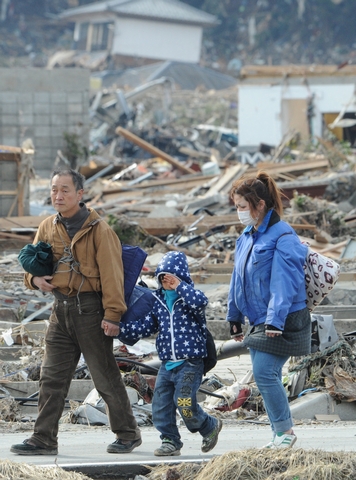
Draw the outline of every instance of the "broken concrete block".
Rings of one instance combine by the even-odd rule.
[[[354,421],[356,414],[356,406],[354,402],[345,402],[337,403],[327,392],[311,392],[292,401],[290,404],[291,413],[293,418],[302,420],[307,419],[314,419],[316,415],[338,415],[342,421]]]

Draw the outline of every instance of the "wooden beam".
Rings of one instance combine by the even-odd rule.
[[[261,166],[257,168],[252,168],[248,170],[248,174],[253,173],[251,174],[257,173],[258,170],[263,170],[267,172],[274,177],[278,177],[282,173],[302,173],[309,170],[325,168],[329,168],[330,166],[329,160],[326,157],[321,159],[311,160],[299,162],[295,162],[290,164],[269,164],[267,165],[261,164]]]
[[[9,239],[13,239],[20,240],[25,242],[32,243],[34,236],[23,235],[10,233],[6,232],[0,232],[0,238]]]
[[[181,186],[188,189],[204,184],[210,180],[217,177],[215,175],[211,175],[203,176],[199,174],[195,173],[194,177],[189,175],[176,179],[165,179],[159,180],[145,181],[140,184],[136,184],[131,186],[127,184],[130,182],[120,182],[120,185],[116,186],[114,185],[108,188],[104,188],[102,191],[103,195],[109,195],[117,193],[130,191],[135,190],[149,189],[150,188],[154,189],[158,187],[166,188],[172,190],[173,187],[175,192]]]
[[[233,180],[241,177],[246,171],[249,167],[247,165],[238,164],[233,166],[226,169],[224,173],[219,179],[203,196],[203,199],[213,195],[218,192],[225,191],[226,187],[230,188]]]
[[[132,217],[132,221],[136,223],[150,234],[157,236],[165,236],[172,233],[172,234],[177,233],[183,229],[188,227],[197,220],[197,216],[182,216],[178,217],[155,218],[139,217]],[[243,225],[239,225],[238,218],[236,214],[231,215],[226,215],[210,216],[208,215],[201,220],[196,226],[195,234],[199,234],[205,232],[215,226],[220,225],[224,225],[228,228],[235,225],[237,229],[242,229]]]
[[[130,217],[129,219],[138,224],[150,234],[158,236],[164,236],[173,233],[177,233],[181,230],[188,227],[197,220],[197,216],[190,215],[188,216],[170,217],[162,218]],[[228,228],[232,226],[238,231],[242,231],[244,227],[240,224],[236,213],[231,213],[233,214],[208,216],[207,214],[196,226],[197,230],[194,232],[197,234],[203,233],[215,226],[220,225],[224,225]],[[24,217],[0,218],[0,230],[11,232],[14,227],[29,227],[36,228],[47,216],[26,216]],[[315,225],[291,224],[294,229],[312,230],[316,229]],[[100,210],[100,204],[96,207]]]
[[[231,275],[233,270],[233,264],[229,265],[230,269],[227,272],[226,265],[220,264],[214,265],[209,265],[209,267],[213,266],[217,268],[213,271],[206,269],[191,273],[191,277],[194,283],[209,284],[222,284],[229,285],[231,279]],[[356,282],[356,272],[341,272],[337,283],[344,282]],[[335,309],[339,306],[333,305],[331,306]],[[327,306],[320,306],[327,309]],[[353,305],[348,307],[354,307]]]
[[[16,196],[18,192],[17,190],[2,190],[1,192],[0,190],[0,195],[12,195]]]
[[[323,147],[328,151],[335,155],[341,160],[347,163],[348,165],[349,161],[349,160],[347,156],[343,154],[340,150],[333,146],[331,142],[324,139],[320,137],[316,136],[316,138]],[[335,162],[332,159],[333,166],[336,166]]]
[[[181,171],[187,174],[193,174],[197,173],[191,168],[187,167],[171,156],[147,142],[131,132],[121,127],[117,127],[115,131],[116,134],[121,135],[128,140],[137,145],[141,148],[145,150],[158,157],[163,159]]]
[[[43,215],[39,216],[30,216],[8,217],[0,217],[0,230],[5,231],[10,231],[14,228],[37,228],[41,222],[50,215]]]
[[[0,145],[1,154],[2,153],[8,153],[8,152],[21,154],[23,150],[21,149],[23,148],[10,146],[4,145]]]

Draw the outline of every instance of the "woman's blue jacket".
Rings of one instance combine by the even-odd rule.
[[[245,323],[245,317],[247,317],[251,326],[263,323],[272,325],[278,329],[283,331],[287,314],[306,308],[306,290],[303,266],[307,255],[307,246],[303,245],[292,227],[280,219],[275,210],[270,210],[266,215],[262,223],[256,232],[252,227],[246,227],[236,242],[234,268],[229,289],[228,302],[227,321]]]

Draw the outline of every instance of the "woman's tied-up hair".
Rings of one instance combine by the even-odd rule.
[[[262,171],[258,171],[256,176],[253,177],[249,176],[244,176],[234,181],[230,190],[230,198],[233,199],[234,195],[241,195],[255,211],[258,205],[261,200],[264,200],[266,206],[266,210],[274,209],[281,217],[283,212],[282,196],[285,196],[278,187],[276,183],[268,173]]]

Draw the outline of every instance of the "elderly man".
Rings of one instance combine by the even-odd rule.
[[[58,451],[58,426],[72,378],[82,352],[90,371],[95,387],[106,403],[111,430],[116,434],[116,440],[106,448],[108,453],[128,453],[141,444],[141,437],[118,366],[113,353],[113,338],[120,333],[119,321],[126,310],[124,298],[124,282],[120,240],[111,228],[97,213],[82,202],[84,183],[84,177],[76,171],[69,169],[52,172],[51,195],[52,205],[58,213],[47,218],[40,224],[34,243],[42,241],[51,245],[53,253],[53,274],[40,277],[25,273],[25,285],[30,288],[54,294],[54,305],[45,339],[46,347],[41,370],[39,399],[38,403],[39,413],[32,436],[21,444],[12,445],[11,452],[21,455],[56,455]]]

